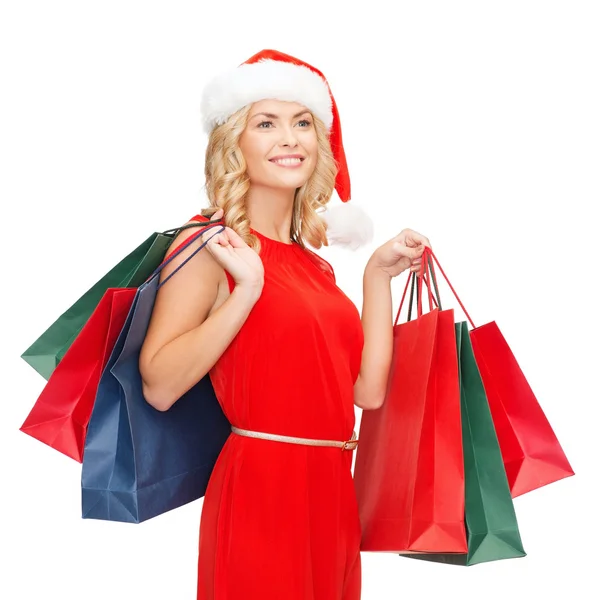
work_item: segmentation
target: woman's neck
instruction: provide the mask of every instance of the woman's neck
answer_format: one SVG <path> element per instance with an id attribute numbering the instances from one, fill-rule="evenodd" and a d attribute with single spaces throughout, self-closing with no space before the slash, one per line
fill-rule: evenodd
<path id="1" fill-rule="evenodd" d="M 283 189 L 264 188 L 253 186 L 249 191 L 246 200 L 246 209 L 252 228 L 270 238 L 287 243 L 290 241 L 290 231 L 293 213 L 295 190 Z"/>

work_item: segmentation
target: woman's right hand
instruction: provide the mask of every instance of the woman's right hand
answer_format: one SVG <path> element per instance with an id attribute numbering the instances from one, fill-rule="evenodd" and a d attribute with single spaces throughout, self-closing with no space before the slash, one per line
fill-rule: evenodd
<path id="1" fill-rule="evenodd" d="M 231 228 L 225 227 L 224 231 L 217 234 L 212 229 L 203 234 L 203 239 L 208 241 L 206 247 L 217 263 L 229 273 L 239 287 L 253 292 L 261 293 L 264 281 L 264 269 L 262 261 L 258 253 L 245 243 L 241 237 Z M 223 216 L 223 209 L 219 209 L 211 218 L 211 220 L 220 220 Z"/>

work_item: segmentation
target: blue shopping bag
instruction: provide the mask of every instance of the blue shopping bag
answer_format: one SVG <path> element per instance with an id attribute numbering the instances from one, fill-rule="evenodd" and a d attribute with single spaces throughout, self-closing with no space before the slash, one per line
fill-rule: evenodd
<path id="1" fill-rule="evenodd" d="M 205 242 L 165 280 L 159 283 L 161 269 L 210 228 L 220 227 L 214 234 L 224 230 L 221 226 L 212 224 L 204 227 L 199 233 L 192 236 L 163 263 L 138 290 L 124 325 L 101 377 L 85 441 L 82 470 L 82 518 L 139 523 L 202 497 L 217 458 L 230 432 L 230 425 L 217 400 L 208 374 L 166 411 L 155 410 L 144 398 L 138 364 L 140 351 L 147 331 L 157 291 L 204 246 Z"/>

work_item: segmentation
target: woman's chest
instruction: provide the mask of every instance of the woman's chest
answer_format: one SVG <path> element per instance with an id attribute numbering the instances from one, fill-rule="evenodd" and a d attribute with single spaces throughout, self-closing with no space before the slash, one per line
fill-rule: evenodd
<path id="1" fill-rule="evenodd" d="M 254 307 L 249 318 L 251 329 L 259 328 L 265 331 L 265 335 L 272 334 L 310 343 L 319 339 L 326 339 L 330 345 L 336 345 L 348 350 L 359 345 L 362 349 L 362 329 L 359 312 L 354 304 L 335 283 L 331 277 L 316 268 L 313 264 L 300 261 L 293 264 L 266 263 L 264 285 L 260 299 Z"/>

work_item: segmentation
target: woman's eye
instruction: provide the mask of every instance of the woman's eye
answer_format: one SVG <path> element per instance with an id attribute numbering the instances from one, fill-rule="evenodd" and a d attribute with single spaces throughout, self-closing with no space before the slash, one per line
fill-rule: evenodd
<path id="1" fill-rule="evenodd" d="M 259 129 L 260 128 L 270 128 L 271 125 L 272 127 L 272 121 L 263 121 L 258 124 Z"/>
<path id="2" fill-rule="evenodd" d="M 298 124 L 302 126 L 303 127 L 310 127 L 311 123 L 311 121 L 306 119 L 302 120 L 298 123 Z"/>

